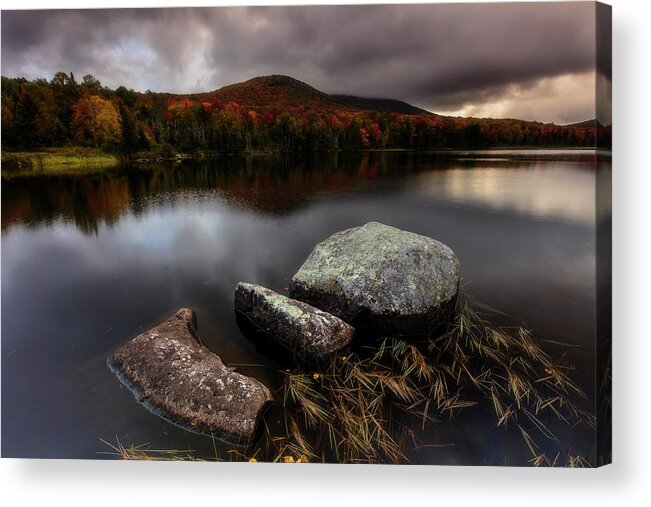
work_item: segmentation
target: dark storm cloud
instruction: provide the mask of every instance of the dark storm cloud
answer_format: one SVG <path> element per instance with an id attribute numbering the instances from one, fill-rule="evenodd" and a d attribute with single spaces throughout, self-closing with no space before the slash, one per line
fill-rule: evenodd
<path id="1" fill-rule="evenodd" d="M 452 111 L 481 104 L 503 102 L 536 89 L 563 94 L 556 86 L 541 87 L 541 81 L 565 75 L 583 75 L 594 71 L 594 4 L 590 2 L 565 3 L 506 4 L 455 4 L 379 6 L 283 7 L 58 11 L 3 11 L 2 16 L 2 72 L 6 75 L 24 75 L 28 77 L 50 77 L 57 70 L 72 71 L 79 75 L 91 73 L 110 86 L 124 84 L 133 88 L 184 92 L 207 90 L 262 74 L 278 73 L 291 75 L 327 92 L 399 98 L 433 110 Z M 555 118 L 564 119 L 562 96 Z M 574 113 L 592 116 L 590 111 Z M 574 98 L 565 97 L 569 105 Z"/>

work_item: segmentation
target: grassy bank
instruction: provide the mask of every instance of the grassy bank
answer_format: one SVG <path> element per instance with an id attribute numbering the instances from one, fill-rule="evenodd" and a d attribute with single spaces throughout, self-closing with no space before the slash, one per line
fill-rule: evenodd
<path id="1" fill-rule="evenodd" d="M 2 152 L 2 176 L 16 176 L 50 174 L 72 174 L 94 172 L 115 167 L 119 164 L 118 156 L 92 148 L 72 147 L 64 148 L 49 148 L 34 152 Z"/>

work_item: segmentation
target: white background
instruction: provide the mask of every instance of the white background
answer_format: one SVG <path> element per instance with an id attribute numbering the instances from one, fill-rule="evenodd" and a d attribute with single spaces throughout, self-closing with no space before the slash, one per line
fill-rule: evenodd
<path id="1" fill-rule="evenodd" d="M 651 256 L 649 245 L 651 190 L 651 166 L 649 160 L 651 113 L 649 109 L 651 30 L 648 0 L 613 0 L 613 74 L 614 172 L 613 179 L 614 433 L 614 464 L 598 470 L 585 470 L 472 467 L 299 465 L 125 462 L 57 460 L 0 460 L 0 497 L 6 506 L 37 505 L 176 505 L 185 506 L 259 503 L 263 505 L 312 506 L 335 504 L 371 505 L 501 505 L 554 506 L 651 505 L 651 430 L 649 380 L 647 373 L 651 359 L 651 344 L 649 296 Z M 100 1 L 96 0 L 55 2 L 14 0 L 1 2 L 2 9 L 70 7 L 198 6 L 247 4 L 241 1 Z M 249 0 L 255 4 L 301 4 L 307 2 Z"/>

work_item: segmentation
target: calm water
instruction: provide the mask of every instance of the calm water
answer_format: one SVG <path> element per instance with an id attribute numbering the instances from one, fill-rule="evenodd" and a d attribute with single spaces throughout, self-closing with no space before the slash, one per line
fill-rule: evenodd
<path id="1" fill-rule="evenodd" d="M 89 176 L 13 179 L 2 182 L 2 456 L 98 458 L 107 449 L 100 439 L 131 444 L 150 443 L 153 448 L 190 448 L 212 454 L 211 439 L 183 431 L 144 410 L 104 365 L 107 356 L 121 344 L 184 305 L 196 310 L 201 338 L 228 363 L 251 365 L 238 368 L 276 387 L 274 365 L 241 334 L 233 315 L 233 290 L 238 281 L 253 281 L 281 291 L 317 242 L 342 229 L 374 220 L 436 238 L 450 245 L 460 258 L 467 291 L 534 329 L 537 336 L 565 342 L 573 346 L 549 351 L 566 354 L 577 365 L 576 379 L 590 397 L 594 397 L 595 263 L 595 176 L 593 151 L 492 152 L 439 155 L 392 153 L 324 156 L 291 160 L 280 157 L 228 158 L 149 169 L 117 170 Z M 451 422 L 441 421 L 418 435 L 423 446 L 412 455 L 412 462 L 456 464 L 525 464 L 530 457 L 517 435 L 495 427 L 482 408 L 472 408 Z M 546 451 L 592 452 L 593 432 L 582 429 L 565 433 L 562 442 L 547 442 Z M 269 425 L 276 424 L 279 412 L 270 412 Z"/>

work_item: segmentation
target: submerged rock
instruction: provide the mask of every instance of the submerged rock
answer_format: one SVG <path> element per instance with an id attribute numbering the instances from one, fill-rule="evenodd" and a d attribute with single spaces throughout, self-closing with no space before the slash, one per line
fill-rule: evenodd
<path id="1" fill-rule="evenodd" d="M 458 292 L 460 263 L 450 248 L 434 239 L 371 221 L 364 225 L 339 232 L 317 245 L 290 283 L 289 290 L 291 297 L 307 302 L 341 318 L 359 330 L 388 335 L 416 334 L 432 330 L 442 323 L 453 313 Z"/>
<path id="2" fill-rule="evenodd" d="M 183 308 L 163 323 L 139 335 L 117 350 L 108 360 L 109 365 L 122 381 L 130 387 L 139 401 L 158 414 L 173 422 L 196 432 L 210 434 L 234 443 L 245 444 L 253 439 L 263 410 L 273 399 L 268 388 L 255 379 L 236 372 L 226 366 L 218 356 L 199 343 L 196 334 L 196 319 L 193 310 Z"/>
<path id="3" fill-rule="evenodd" d="M 251 322 L 265 331 L 286 349 L 307 361 L 320 361 L 349 346 L 354 334 L 354 328 L 337 317 L 303 302 L 295 300 L 258 285 L 246 283 L 238 283 L 235 293 L 235 309 L 245 315 Z"/>

